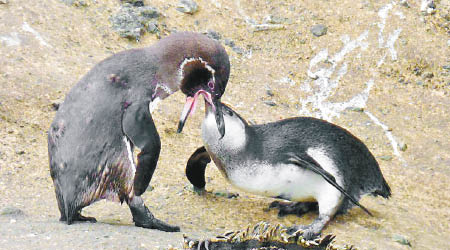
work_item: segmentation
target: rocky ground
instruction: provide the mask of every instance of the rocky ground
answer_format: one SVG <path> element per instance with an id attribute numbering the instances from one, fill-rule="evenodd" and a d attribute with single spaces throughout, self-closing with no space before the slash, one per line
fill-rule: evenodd
<path id="1" fill-rule="evenodd" d="M 212 194 L 202 197 L 193 194 L 184 175 L 185 162 L 196 147 L 201 145 L 200 133 L 201 111 L 190 118 L 182 134 L 175 134 L 177 122 L 184 100 L 182 93 L 176 93 L 160 104 L 154 116 L 163 144 L 159 165 L 151 184 L 154 189 L 144 195 L 146 202 L 157 217 L 182 227 L 182 233 L 165 233 L 133 227 L 128 207 L 109 202 L 99 202 L 85 209 L 85 214 L 96 217 L 99 223 L 67 225 L 58 222 L 59 216 L 48 166 L 46 132 L 55 113 L 54 106 L 61 102 L 67 92 L 94 64 L 116 52 L 131 48 L 146 46 L 175 31 L 186 30 L 204 32 L 223 43 L 229 53 L 232 66 L 230 81 L 223 99 L 250 121 L 261 123 L 299 115 L 308 115 L 326 119 L 346 128 L 364 141 L 377 158 L 393 193 L 391 200 L 367 197 L 360 201 L 376 215 L 371 218 L 358 208 L 336 218 L 323 232 L 337 235 L 336 244 L 352 244 L 361 249 L 448 249 L 450 230 L 450 138 L 450 54 L 449 17 L 450 5 L 448 1 L 372 1 L 360 0 L 296 1 L 197 0 L 195 5 L 186 1 L 134 1 L 128 6 L 117 0 L 49 0 L 45 1 L 3 0 L 0 4 L 0 243 L 0 249 L 97 248 L 166 249 L 170 246 L 181 247 L 183 233 L 195 238 L 208 237 L 262 221 L 287 225 L 308 223 L 317 215 L 309 214 L 300 219 L 293 216 L 278 218 L 276 211 L 264 211 L 272 200 L 240 192 L 226 183 L 212 164 L 207 170 L 207 189 L 216 192 L 239 192 L 239 197 L 231 199 Z M 134 18 L 134 22 L 124 26 L 125 17 Z"/>

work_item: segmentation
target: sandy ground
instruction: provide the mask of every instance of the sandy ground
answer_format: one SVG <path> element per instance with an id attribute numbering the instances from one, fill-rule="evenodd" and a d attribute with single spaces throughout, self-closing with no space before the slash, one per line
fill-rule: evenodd
<path id="1" fill-rule="evenodd" d="M 356 208 L 334 220 L 323 233 L 337 234 L 337 244 L 352 244 L 361 249 L 449 249 L 450 191 L 450 99 L 448 1 L 436 1 L 436 14 L 422 15 L 419 1 L 409 1 L 409 9 L 395 1 L 221 1 L 198 1 L 199 13 L 188 15 L 176 11 L 177 1 L 150 1 L 165 15 L 159 21 L 167 26 L 165 33 L 175 30 L 207 31 L 214 30 L 222 36 L 221 41 L 232 40 L 240 50 L 226 46 L 232 65 L 231 77 L 223 100 L 232 104 L 243 117 L 259 123 L 300 115 L 309 115 L 327 119 L 346 128 L 364 141 L 377 158 L 393 193 L 391 200 L 366 197 L 361 202 L 375 214 L 373 218 Z M 67 225 L 58 222 L 59 215 L 48 167 L 46 133 L 55 113 L 51 104 L 63 100 L 65 94 L 93 65 L 111 54 L 125 49 L 150 45 L 157 40 L 156 35 L 145 34 L 139 43 L 120 38 L 112 29 L 108 18 L 119 8 L 119 0 L 87 1 L 87 7 L 69 6 L 57 0 L 39 1 L 10 0 L 8 4 L 0 5 L 0 249 L 150 248 L 181 247 L 183 233 L 193 237 L 208 237 L 262 221 L 287 225 L 308 223 L 317 215 L 308 214 L 302 218 L 291 216 L 279 219 L 275 211 L 263 211 L 272 200 L 240 192 L 226 183 L 213 164 L 207 169 L 207 190 L 239 192 L 240 197 L 232 199 L 210 195 L 203 197 L 195 195 L 186 188 L 190 185 L 184 175 L 185 162 L 193 151 L 202 144 L 200 137 L 201 110 L 190 118 L 182 134 L 175 134 L 177 122 L 184 100 L 180 92 L 164 100 L 153 115 L 162 139 L 162 150 L 158 167 L 151 184 L 155 189 L 144 194 L 146 202 L 157 217 L 182 228 L 182 233 L 166 233 L 134 227 L 127 206 L 103 201 L 86 208 L 84 214 L 97 217 L 98 223 Z M 314 24 L 324 24 L 329 28 L 326 35 L 317 38 L 309 31 Z M 268 31 L 256 31 L 270 14 L 276 22 Z M 412 246 L 397 243 L 398 239 L 408 240 Z"/>

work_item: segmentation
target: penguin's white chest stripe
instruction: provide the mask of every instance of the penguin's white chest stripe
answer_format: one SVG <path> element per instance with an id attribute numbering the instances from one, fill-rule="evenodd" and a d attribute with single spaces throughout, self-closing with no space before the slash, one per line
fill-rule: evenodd
<path id="1" fill-rule="evenodd" d="M 306 152 L 309 156 L 315 160 L 322 168 L 333 176 L 335 177 L 337 183 L 342 187 L 343 187 L 343 180 L 334 162 L 328 155 L 326 151 L 323 147 L 317 147 L 313 148 L 308 148 Z"/>
<path id="2" fill-rule="evenodd" d="M 131 166 L 132 166 L 134 171 L 136 170 L 136 167 L 134 163 L 133 154 L 131 149 L 131 145 L 130 142 L 126 136 L 123 137 L 123 141 L 124 141 L 126 145 L 128 158 Z"/>
<path id="3" fill-rule="evenodd" d="M 159 97 L 156 97 L 154 100 L 149 103 L 149 111 L 151 115 L 153 112 L 157 107 L 157 106 L 161 100 Z"/>

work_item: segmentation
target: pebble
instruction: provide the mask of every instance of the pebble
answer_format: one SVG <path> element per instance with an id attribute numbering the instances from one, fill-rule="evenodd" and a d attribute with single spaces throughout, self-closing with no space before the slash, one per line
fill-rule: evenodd
<path id="1" fill-rule="evenodd" d="M 128 3 L 136 7 L 140 7 L 144 6 L 144 2 L 141 0 L 121 0 L 122 3 Z"/>
<path id="2" fill-rule="evenodd" d="M 17 155 L 21 155 L 25 154 L 25 151 L 21 150 L 20 150 L 16 152 Z"/>
<path id="3" fill-rule="evenodd" d="M 420 8 L 421 12 L 425 15 L 434 14 L 436 11 L 436 6 L 433 0 L 422 0 L 421 6 Z"/>
<path id="4" fill-rule="evenodd" d="M 195 1 L 191 0 L 180 0 L 176 9 L 178 11 L 187 14 L 191 14 L 191 15 L 197 12 L 198 10 L 198 5 Z"/>
<path id="5" fill-rule="evenodd" d="M 253 31 L 254 32 L 263 31 L 274 30 L 278 30 L 285 29 L 285 26 L 280 24 L 269 24 L 263 23 L 265 24 L 252 24 L 251 27 Z"/>
<path id="6" fill-rule="evenodd" d="M 405 151 L 407 150 L 407 144 L 402 142 L 400 143 L 399 144 L 399 149 L 404 152 Z"/>
<path id="7" fill-rule="evenodd" d="M 430 79 L 434 77 L 434 74 L 431 72 L 426 72 L 424 73 L 423 73 L 422 77 L 425 78 L 426 78 Z"/>
<path id="8" fill-rule="evenodd" d="M 319 37 L 325 35 L 327 32 L 327 26 L 326 26 L 322 24 L 317 24 L 313 26 L 312 26 L 310 30 L 314 36 Z"/>
<path id="9" fill-rule="evenodd" d="M 17 216 L 26 214 L 20 209 L 15 207 L 10 206 L 12 207 L 6 207 L 1 210 L 0 215 L 4 215 L 9 216 L 7 215 Z"/>
<path id="10" fill-rule="evenodd" d="M 393 159 L 393 157 L 389 155 L 383 155 L 385 156 L 381 156 L 378 158 L 385 161 L 389 161 Z"/>
<path id="11" fill-rule="evenodd" d="M 233 49 L 232 50 L 238 54 L 240 54 L 240 55 L 244 53 L 244 49 L 240 48 L 242 47 L 235 46 L 231 48 Z"/>
<path id="12" fill-rule="evenodd" d="M 400 2 L 400 6 L 401 5 L 405 7 L 409 8 L 410 6 L 407 0 L 401 0 Z"/>
<path id="13" fill-rule="evenodd" d="M 450 65 L 444 65 L 442 68 L 449 71 L 450 69 Z"/>
<path id="14" fill-rule="evenodd" d="M 277 106 L 277 105 L 274 101 L 270 100 L 266 100 L 268 101 L 264 101 L 264 105 L 265 104 L 269 106 Z"/>
<path id="15" fill-rule="evenodd" d="M 263 22 L 265 23 L 272 24 L 280 24 L 285 22 L 288 20 L 285 18 L 283 18 L 271 15 L 269 15 L 265 17 Z"/>
<path id="16" fill-rule="evenodd" d="M 50 106 L 51 106 L 52 110 L 57 111 L 59 108 L 61 103 L 59 102 L 52 102 Z"/>
<path id="17" fill-rule="evenodd" d="M 226 38 L 227 39 L 224 39 L 225 46 L 226 45 L 230 47 L 234 47 L 235 45 L 234 41 L 230 39 Z"/>
<path id="18" fill-rule="evenodd" d="M 8 4 L 9 2 L 9 0 L 0 0 L 0 4 Z"/>
<path id="19" fill-rule="evenodd" d="M 73 6 L 80 7 L 84 7 L 88 6 L 88 3 L 86 1 L 80 0 L 63 0 L 61 1 L 68 5 Z"/>
<path id="20" fill-rule="evenodd" d="M 221 40 L 222 37 L 221 34 L 216 31 L 212 30 L 208 30 L 206 34 L 209 37 L 215 40 Z"/>
<path id="21" fill-rule="evenodd" d="M 349 107 L 346 109 L 352 111 L 357 112 L 364 112 L 364 108 L 358 107 Z"/>
<path id="22" fill-rule="evenodd" d="M 410 242 L 406 237 L 402 235 L 394 234 L 392 237 L 393 240 L 398 243 L 404 245 L 410 246 L 410 247 L 412 246 Z"/>
<path id="23" fill-rule="evenodd" d="M 150 22 L 148 23 L 147 24 L 147 29 L 146 27 L 147 32 L 154 34 L 159 32 L 158 24 L 155 22 Z"/>
<path id="24" fill-rule="evenodd" d="M 225 197 L 229 199 L 234 198 L 240 197 L 238 193 L 233 193 L 226 191 L 217 191 L 213 193 L 215 194 L 214 195 L 222 197 Z"/>

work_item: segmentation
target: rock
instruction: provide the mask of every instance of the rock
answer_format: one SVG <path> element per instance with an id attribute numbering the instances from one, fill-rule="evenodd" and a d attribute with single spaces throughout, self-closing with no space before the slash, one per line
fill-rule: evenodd
<path id="1" fill-rule="evenodd" d="M 232 47 L 232 50 L 238 54 L 240 54 L 240 55 L 244 53 L 244 49 L 240 47 L 236 46 Z"/>
<path id="2" fill-rule="evenodd" d="M 61 102 L 57 101 L 55 101 L 51 103 L 50 106 L 52 110 L 57 111 L 59 108 L 61 104 Z"/>
<path id="3" fill-rule="evenodd" d="M 325 25 L 321 24 L 317 24 L 313 26 L 312 27 L 310 30 L 314 36 L 319 37 L 325 35 L 327 32 L 327 27 Z"/>
<path id="4" fill-rule="evenodd" d="M 213 193 L 215 194 L 214 195 L 222 197 L 225 197 L 229 199 L 234 198 L 240 197 L 238 193 L 233 193 L 226 191 L 217 191 Z"/>
<path id="5" fill-rule="evenodd" d="M 144 6 L 144 2 L 141 0 L 121 0 L 121 1 L 123 4 L 126 3 L 130 4 L 136 7 L 140 7 Z"/>
<path id="6" fill-rule="evenodd" d="M 275 95 L 274 94 L 272 90 L 271 89 L 267 89 L 266 92 L 267 95 L 271 97 Z"/>
<path id="7" fill-rule="evenodd" d="M 418 81 L 417 80 L 416 85 L 421 86 L 423 85 L 423 82 L 422 81 Z"/>
<path id="8" fill-rule="evenodd" d="M 410 246 L 410 247 L 412 246 L 410 242 L 406 237 L 402 235 L 394 234 L 392 237 L 393 240 L 398 243 L 404 245 Z"/>
<path id="9" fill-rule="evenodd" d="M 225 45 L 226 45 L 232 48 L 236 45 L 235 44 L 233 40 L 227 38 L 225 39 L 224 40 Z M 450 65 L 449 66 L 450 68 Z"/>
<path id="10" fill-rule="evenodd" d="M 404 152 L 404 150 L 405 152 L 407 148 L 407 144 L 402 142 L 400 143 L 399 144 L 399 149 Z"/>
<path id="11" fill-rule="evenodd" d="M 410 7 L 408 1 L 406 0 L 401 0 L 400 2 L 400 6 L 401 5 L 408 8 Z"/>
<path id="12" fill-rule="evenodd" d="M 112 28 L 122 37 L 126 38 L 139 40 L 142 34 L 144 34 L 146 30 L 151 33 L 154 33 L 159 31 L 154 19 L 156 19 L 161 15 L 156 8 L 148 6 L 136 7 L 126 2 L 115 15 L 111 16 L 110 20 L 112 24 Z"/>
<path id="13" fill-rule="evenodd" d="M 271 24 L 279 24 L 284 23 L 288 20 L 286 18 L 282 18 L 277 16 L 269 15 L 264 18 L 264 23 Z"/>
<path id="14" fill-rule="evenodd" d="M 393 157 L 389 155 L 384 155 L 386 156 L 380 156 L 379 159 L 386 161 L 391 161 Z"/>
<path id="15" fill-rule="evenodd" d="M 266 100 L 268 101 L 264 101 L 264 105 L 265 104 L 269 106 L 277 106 L 277 105 L 274 101 L 270 100 Z"/>
<path id="16" fill-rule="evenodd" d="M 25 154 L 25 151 L 21 150 L 17 151 L 16 152 L 17 155 L 21 155 Z"/>
<path id="17" fill-rule="evenodd" d="M 60 0 L 67 5 L 72 6 L 81 7 L 85 7 L 89 5 L 86 1 L 82 0 Z"/>
<path id="18" fill-rule="evenodd" d="M 427 78 L 430 79 L 434 77 L 434 74 L 431 72 L 425 72 L 422 76 L 423 78 Z"/>
<path id="19" fill-rule="evenodd" d="M 9 216 L 20 216 L 25 214 L 21 209 L 14 207 L 6 207 L 1 210 L 0 215 Z"/>
<path id="20" fill-rule="evenodd" d="M 364 112 L 364 108 L 358 107 L 349 107 L 345 109 L 356 112 Z"/>
<path id="21" fill-rule="evenodd" d="M 445 70 L 450 71 L 450 65 L 444 65 L 442 68 Z"/>
<path id="22" fill-rule="evenodd" d="M 420 9 L 422 13 L 422 14 L 426 15 L 433 14 L 436 12 L 436 6 L 433 0 L 422 0 Z"/>
<path id="23" fill-rule="evenodd" d="M 280 24 L 267 24 L 263 23 L 265 24 L 252 24 L 251 26 L 251 30 L 252 28 L 253 32 L 263 31 L 272 30 L 276 30 L 285 29 L 285 26 Z"/>
<path id="24" fill-rule="evenodd" d="M 221 40 L 222 37 L 221 34 L 213 30 L 208 30 L 206 33 L 207 36 L 215 40 L 219 40 L 217 41 Z"/>
<path id="25" fill-rule="evenodd" d="M 146 27 L 147 32 L 152 33 L 152 34 L 159 33 L 159 28 L 157 22 L 151 21 L 149 22 L 148 22 L 146 26 L 147 28 Z"/>
<path id="26" fill-rule="evenodd" d="M 180 1 L 177 6 L 176 10 L 183 13 L 187 14 L 191 14 L 191 15 L 197 12 L 198 10 L 198 6 L 196 2 L 192 0 L 180 0 Z"/>
<path id="27" fill-rule="evenodd" d="M 0 0 L 0 4 L 8 4 L 9 2 L 9 0 Z"/>

